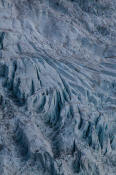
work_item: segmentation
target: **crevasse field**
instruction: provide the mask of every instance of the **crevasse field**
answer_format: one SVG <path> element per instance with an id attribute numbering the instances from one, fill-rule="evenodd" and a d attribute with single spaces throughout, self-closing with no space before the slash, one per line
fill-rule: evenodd
<path id="1" fill-rule="evenodd" d="M 116 175 L 116 0 L 0 0 L 0 175 Z"/>

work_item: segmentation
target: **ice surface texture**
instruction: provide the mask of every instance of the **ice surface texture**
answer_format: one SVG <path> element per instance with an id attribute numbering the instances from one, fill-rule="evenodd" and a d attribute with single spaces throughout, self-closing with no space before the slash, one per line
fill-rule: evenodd
<path id="1" fill-rule="evenodd" d="M 114 0 L 0 0 L 0 175 L 73 175 L 77 174 L 82 175 L 116 175 L 116 1 Z"/>

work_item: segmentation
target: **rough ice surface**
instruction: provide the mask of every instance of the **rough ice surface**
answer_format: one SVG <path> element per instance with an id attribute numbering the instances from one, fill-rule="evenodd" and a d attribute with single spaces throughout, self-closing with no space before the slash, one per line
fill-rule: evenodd
<path id="1" fill-rule="evenodd" d="M 116 0 L 0 0 L 0 175 L 99 175 L 116 175 Z"/>

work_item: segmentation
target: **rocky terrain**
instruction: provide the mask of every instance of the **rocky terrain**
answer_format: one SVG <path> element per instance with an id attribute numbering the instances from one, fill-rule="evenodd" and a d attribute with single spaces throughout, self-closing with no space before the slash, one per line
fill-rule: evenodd
<path id="1" fill-rule="evenodd" d="M 95 175 L 116 175 L 116 1 L 114 0 L 0 0 L 0 175 Z"/>

